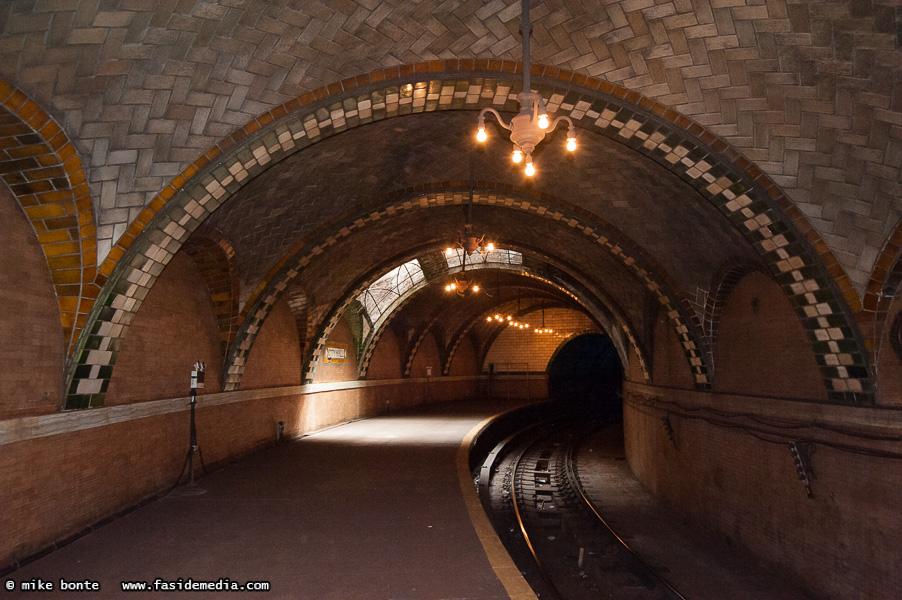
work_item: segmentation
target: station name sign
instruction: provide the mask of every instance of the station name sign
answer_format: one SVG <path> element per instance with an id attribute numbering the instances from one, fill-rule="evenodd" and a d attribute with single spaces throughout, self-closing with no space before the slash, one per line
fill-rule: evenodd
<path id="1" fill-rule="evenodd" d="M 328 343 L 325 345 L 324 360 L 324 364 L 347 364 L 347 346 L 344 344 Z"/>

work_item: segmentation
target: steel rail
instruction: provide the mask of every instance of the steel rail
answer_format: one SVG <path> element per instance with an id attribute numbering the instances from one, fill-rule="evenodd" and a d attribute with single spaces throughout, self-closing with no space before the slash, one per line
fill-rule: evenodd
<path id="1" fill-rule="evenodd" d="M 582 486 L 577 473 L 575 471 L 573 453 L 578 446 L 575 442 L 568 449 L 565 461 L 565 471 L 569 484 L 579 495 L 591 511 L 610 533 L 638 562 L 648 572 L 680 600 L 688 600 L 668 581 L 640 557 L 621 536 L 620 537 L 602 516 L 595 505 L 587 495 Z"/>
<path id="2" fill-rule="evenodd" d="M 559 600 L 563 600 L 563 596 L 554 584 L 550 576 L 541 562 L 526 530 L 525 524 L 520 512 L 518 505 L 518 500 L 519 494 L 517 489 L 518 477 L 518 470 L 522 459 L 528 451 L 538 444 L 538 442 L 533 442 L 526 447 L 523 451 L 518 454 L 512 468 L 512 479 L 511 483 L 512 491 L 512 503 L 517 521 L 524 539 L 535 563 L 543 579 L 552 592 L 552 595 Z"/>

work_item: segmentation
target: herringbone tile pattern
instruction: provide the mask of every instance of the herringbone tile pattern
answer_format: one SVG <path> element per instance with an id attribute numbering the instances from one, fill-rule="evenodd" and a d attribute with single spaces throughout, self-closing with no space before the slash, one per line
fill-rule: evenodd
<path id="1" fill-rule="evenodd" d="M 0 75 L 15 82 L 57 116 L 84 156 L 98 217 L 101 258 L 149 200 L 186 166 L 223 137 L 258 114 L 301 93 L 382 67 L 442 58 L 519 58 L 519 5 L 512 0 L 458 3 L 438 2 L 196 2 L 185 0 L 19 0 L 0 4 Z M 851 2 L 727 0 L 625 0 L 618 2 L 541 2 L 533 6 L 533 60 L 613 81 L 684 113 L 730 142 L 786 189 L 837 255 L 860 292 L 886 236 L 901 214 L 899 169 L 902 158 L 902 101 L 898 26 L 902 10 L 889 0 Z"/>

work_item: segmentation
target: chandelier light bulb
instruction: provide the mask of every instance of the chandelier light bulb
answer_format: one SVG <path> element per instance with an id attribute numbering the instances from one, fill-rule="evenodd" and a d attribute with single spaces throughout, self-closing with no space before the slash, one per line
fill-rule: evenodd
<path id="1" fill-rule="evenodd" d="M 474 284 L 472 288 L 472 290 L 474 293 L 478 293 L 480 288 L 479 287 L 479 286 Z"/>
<path id="2" fill-rule="evenodd" d="M 548 128 L 550 123 L 547 114 L 544 113 L 540 115 L 539 114 L 538 123 L 539 128 L 543 130 Z"/>
<path id="3" fill-rule="evenodd" d="M 495 248 L 495 247 L 493 243 L 489 242 L 486 247 L 486 250 L 489 252 L 494 252 Z"/>
<path id="4" fill-rule="evenodd" d="M 487 139 L 487 135 L 484 127 L 479 127 L 478 132 L 476 137 L 479 142 L 485 142 Z"/>
<path id="5" fill-rule="evenodd" d="M 450 285 L 450 289 L 453 290 L 455 290 L 457 286 L 456 285 L 455 283 L 451 283 Z"/>
<path id="6" fill-rule="evenodd" d="M 535 174 L 536 170 L 530 158 L 526 165 L 525 172 L 526 175 L 531 177 Z"/>
<path id="7" fill-rule="evenodd" d="M 567 150 L 571 152 L 575 151 L 576 147 L 576 138 L 571 136 L 567 138 L 566 147 Z"/>
<path id="8" fill-rule="evenodd" d="M 451 291 L 451 287 L 450 284 L 445 286 L 445 290 L 446 292 L 450 292 Z"/>
<path id="9" fill-rule="evenodd" d="M 454 251 L 453 248 L 449 247 L 445 249 L 445 255 L 449 257 L 453 254 Z"/>
<path id="10" fill-rule="evenodd" d="M 512 160 L 514 163 L 518 163 L 522 162 L 523 158 L 523 154 L 521 150 L 517 149 L 519 150 L 514 150 L 512 156 Z"/>

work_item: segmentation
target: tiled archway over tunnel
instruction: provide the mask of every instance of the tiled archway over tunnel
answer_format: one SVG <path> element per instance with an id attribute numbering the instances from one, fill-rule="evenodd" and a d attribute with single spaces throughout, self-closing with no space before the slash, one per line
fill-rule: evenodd
<path id="1" fill-rule="evenodd" d="M 192 231 L 242 185 L 270 165 L 322 139 L 373 120 L 425 111 L 494 108 L 513 111 L 518 90 L 517 64 L 485 61 L 444 61 L 379 71 L 306 94 L 266 113 L 220 143 L 172 182 L 149 207 L 158 213 L 141 238 L 135 237 L 148 221 L 137 221 L 100 271 L 115 272 L 103 294 L 101 306 L 92 311 L 90 332 L 81 336 L 70 377 L 68 407 L 102 404 L 104 382 L 93 373 L 113 359 L 115 340 L 97 321 L 119 327 L 115 335 L 120 337 L 152 281 Z M 547 99 L 549 111 L 568 114 L 581 127 L 618 141 L 647 156 L 688 183 L 740 229 L 777 278 L 803 322 L 833 401 L 871 402 L 873 389 L 867 356 L 852 315 L 858 297 L 837 261 L 793 204 L 762 171 L 714 135 L 681 114 L 616 85 L 536 65 L 534 85 Z M 687 346 L 686 351 L 698 354 L 696 382 L 706 384 L 701 353 Z M 832 340 L 827 330 L 841 330 L 843 338 Z"/>

